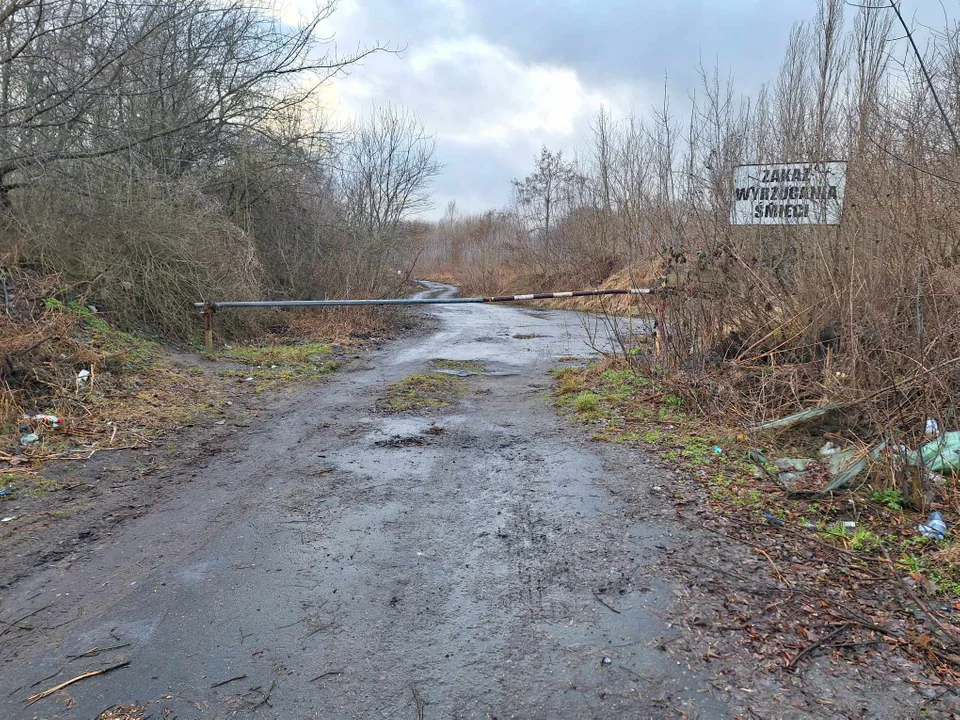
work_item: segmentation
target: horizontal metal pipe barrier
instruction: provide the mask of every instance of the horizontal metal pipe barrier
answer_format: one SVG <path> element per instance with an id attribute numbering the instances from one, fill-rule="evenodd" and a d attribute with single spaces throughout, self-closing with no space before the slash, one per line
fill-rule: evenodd
<path id="1" fill-rule="evenodd" d="M 215 311 L 231 308 L 285 308 L 308 307 L 354 306 L 411 305 L 455 304 L 509 302 L 562 298 L 614 295 L 652 295 L 656 290 L 644 288 L 592 290 L 464 298 L 454 297 L 422 298 L 356 299 L 280 301 L 246 301 L 200 302 L 194 303 L 194 307 L 202 309 L 206 352 L 213 352 L 213 322 Z"/>
<path id="2" fill-rule="evenodd" d="M 654 289 L 642 288 L 591 290 L 561 292 L 462 298 L 456 297 L 426 298 L 358 299 L 316 300 L 272 301 L 250 301 L 200 302 L 194 303 L 194 307 L 216 310 L 230 308 L 284 308 L 309 307 L 354 306 L 398 305 L 456 304 L 475 303 L 511 302 L 534 300 L 609 295 L 646 295 L 654 293 Z"/>

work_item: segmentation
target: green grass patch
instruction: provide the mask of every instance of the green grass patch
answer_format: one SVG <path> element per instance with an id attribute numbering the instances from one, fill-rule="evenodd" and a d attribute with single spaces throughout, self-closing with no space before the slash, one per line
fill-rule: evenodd
<path id="1" fill-rule="evenodd" d="M 328 356 L 333 352 L 329 345 L 317 343 L 299 345 L 242 346 L 224 350 L 216 355 L 214 359 L 238 363 L 249 367 L 238 370 L 226 370 L 221 372 L 221 377 L 249 383 L 254 392 L 261 392 L 277 388 L 279 386 L 299 381 L 319 379 L 337 370 L 338 363 Z"/>
<path id="2" fill-rule="evenodd" d="M 441 409 L 454 403 L 466 390 L 467 384 L 463 379 L 443 373 L 432 372 L 430 373 L 413 375 L 389 386 L 380 405 L 381 410 L 392 412 L 409 412 Z"/>
<path id="3" fill-rule="evenodd" d="M 574 409 L 580 413 L 592 413 L 597 411 L 600 405 L 600 396 L 594 392 L 588 391 L 582 391 L 573 398 L 572 404 Z"/>
<path id="4" fill-rule="evenodd" d="M 163 355 L 162 347 L 156 340 L 137 334 L 117 329 L 110 325 L 101 314 L 95 312 L 75 299 L 65 304 L 54 298 L 47 298 L 43 304 L 49 309 L 56 309 L 76 316 L 82 329 L 89 337 L 93 346 L 106 356 L 107 367 L 113 365 L 125 371 L 140 372 L 153 368 Z"/>
<path id="5" fill-rule="evenodd" d="M 60 489 L 68 483 L 64 482 L 59 482 L 45 477 L 36 473 L 7 473 L 0 476 L 0 488 L 11 487 L 16 491 L 12 494 L 2 497 L 0 501 L 10 501 L 27 496 L 39 497 Z"/>
<path id="6" fill-rule="evenodd" d="M 241 346 L 222 351 L 216 355 L 216 359 L 236 362 L 253 366 L 291 366 L 320 365 L 327 361 L 326 357 L 332 353 L 332 349 L 329 345 L 318 343 L 309 343 L 300 345 Z"/>
<path id="7" fill-rule="evenodd" d="M 462 371 L 476 373 L 484 373 L 485 367 L 482 362 L 474 360 L 434 359 L 430 362 L 430 366 L 437 369 L 456 371 Z"/>
<path id="8" fill-rule="evenodd" d="M 682 399 L 676 395 L 668 394 L 663 396 L 660 402 L 663 407 L 678 411 L 682 406 Z"/>

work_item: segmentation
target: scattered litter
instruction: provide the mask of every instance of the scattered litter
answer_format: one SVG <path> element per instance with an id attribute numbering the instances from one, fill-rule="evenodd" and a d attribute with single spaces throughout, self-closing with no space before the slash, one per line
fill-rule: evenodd
<path id="1" fill-rule="evenodd" d="M 10 516 L 12 517 L 8 517 L 0 519 L 0 522 L 5 523 L 11 522 L 12 521 L 16 519 L 16 516 Z"/>
<path id="2" fill-rule="evenodd" d="M 807 470 L 809 466 L 818 461 L 814 458 L 779 458 L 774 463 L 780 470 L 797 471 L 801 472 Z"/>
<path id="3" fill-rule="evenodd" d="M 951 431 L 941 435 L 936 439 L 922 446 L 918 452 L 904 452 L 909 464 L 918 465 L 928 470 L 939 473 L 960 471 L 960 431 Z"/>
<path id="4" fill-rule="evenodd" d="M 722 454 L 723 452 L 722 448 L 719 446 L 715 445 L 713 448 L 713 452 L 716 454 Z"/>
<path id="5" fill-rule="evenodd" d="M 819 450 L 819 454 L 822 456 L 828 456 L 833 455 L 840 452 L 840 448 L 835 445 L 832 441 L 827 441 Z"/>
<path id="6" fill-rule="evenodd" d="M 801 423 L 813 421 L 822 418 L 835 411 L 843 409 L 846 405 L 834 403 L 820 408 L 808 409 L 786 417 L 756 425 L 750 428 L 750 432 L 759 432 L 770 430 L 788 428 Z"/>
<path id="7" fill-rule="evenodd" d="M 781 520 L 775 517 L 770 513 L 764 513 L 763 516 L 767 521 L 768 524 L 778 527 L 784 527 L 784 522 Z"/>
<path id="8" fill-rule="evenodd" d="M 925 426 L 925 435 L 936 437 L 940 435 L 940 429 L 939 424 L 937 420 L 932 418 L 927 418 Z"/>
<path id="9" fill-rule="evenodd" d="M 814 458 L 781 458 L 773 462 L 777 469 L 776 480 L 786 489 L 791 490 L 797 486 L 801 480 L 805 478 L 811 465 L 817 462 Z"/>
<path id="10" fill-rule="evenodd" d="M 20 439 L 20 444 L 26 446 L 37 442 L 41 438 L 35 433 L 29 433 L 24 435 Z"/>
<path id="11" fill-rule="evenodd" d="M 605 665 L 609 665 L 613 662 L 611 658 L 606 656 L 602 658 L 602 664 Z"/>
<path id="12" fill-rule="evenodd" d="M 252 377 L 247 377 L 245 380 L 245 382 L 252 382 L 254 381 L 254 377 L 250 376 Z"/>
<path id="13" fill-rule="evenodd" d="M 947 526 L 945 521 L 941 514 L 937 511 L 933 511 L 928 520 L 927 524 L 922 524 L 917 526 L 918 531 L 922 536 L 936 540 L 943 540 L 947 531 Z"/>
<path id="14" fill-rule="evenodd" d="M 24 419 L 38 421 L 46 422 L 50 423 L 53 428 L 58 428 L 63 422 L 59 416 L 50 414 L 36 414 L 34 415 L 24 415 Z"/>
<path id="15" fill-rule="evenodd" d="M 867 468 L 870 460 L 877 460 L 886 443 L 879 443 L 868 451 L 854 446 L 843 450 L 835 449 L 831 443 L 826 443 L 820 451 L 828 473 L 832 478 L 827 484 L 817 491 L 802 489 L 805 480 L 814 479 L 814 473 L 823 473 L 822 464 L 818 458 L 781 458 L 773 462 L 777 469 L 777 474 L 767 471 L 768 459 L 755 450 L 749 455 L 759 469 L 776 481 L 794 498 L 805 497 L 814 497 L 841 489 L 847 485 Z"/>
<path id="16" fill-rule="evenodd" d="M 870 459 L 877 460 L 886 443 L 879 443 L 867 453 L 863 454 L 856 448 L 851 448 L 835 454 L 830 459 L 830 472 L 835 478 L 821 490 L 821 494 L 834 491 L 844 487 L 848 484 L 868 467 Z"/>
<path id="17" fill-rule="evenodd" d="M 842 529 L 846 531 L 847 530 L 855 530 L 857 527 L 857 523 L 853 521 L 841 521 L 837 523 L 837 527 Z"/>
<path id="18" fill-rule="evenodd" d="M 227 421 L 224 419 L 222 419 L 217 421 L 213 424 L 220 426 L 225 425 Z"/>
<path id="19" fill-rule="evenodd" d="M 77 377 L 77 381 L 80 383 L 86 382 L 89 378 L 91 374 L 89 370 L 83 369 L 78 372 Z"/>
<path id="20" fill-rule="evenodd" d="M 224 403 L 228 406 L 232 406 L 233 404 L 233 402 L 228 400 Z"/>
<path id="21" fill-rule="evenodd" d="M 8 486 L 0 490 L 0 497 L 5 497 L 13 495 L 16 491 L 16 487 Z"/>
<path id="22" fill-rule="evenodd" d="M 276 369 L 279 367 L 275 364 L 270 366 L 270 369 Z"/>

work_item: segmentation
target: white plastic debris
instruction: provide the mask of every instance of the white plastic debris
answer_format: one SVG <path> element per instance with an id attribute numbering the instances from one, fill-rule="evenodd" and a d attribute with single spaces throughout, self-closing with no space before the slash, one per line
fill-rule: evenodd
<path id="1" fill-rule="evenodd" d="M 930 514 L 927 524 L 922 524 L 917 526 L 918 531 L 922 536 L 936 540 L 943 540 L 947 531 L 947 526 L 945 520 L 939 512 L 935 511 Z"/>
<path id="2" fill-rule="evenodd" d="M 88 369 L 83 369 L 78 372 L 77 377 L 77 381 L 80 383 L 86 382 L 89 378 L 91 373 Z"/>
<path id="3" fill-rule="evenodd" d="M 10 517 L 8 517 L 0 519 L 0 522 L 7 523 L 12 521 L 16 519 L 15 515 Z"/>
<path id="4" fill-rule="evenodd" d="M 252 377 L 247 377 L 245 380 L 245 382 L 252 382 L 254 381 L 254 377 L 250 376 Z"/>
<path id="5" fill-rule="evenodd" d="M 33 415 L 24 415 L 24 419 L 38 421 L 46 422 L 50 423 L 53 428 L 57 428 L 63 423 L 62 419 L 55 415 L 49 414 L 37 414 Z"/>
<path id="6" fill-rule="evenodd" d="M 35 433 L 30 433 L 23 435 L 20 439 L 20 445 L 29 445 L 37 442 L 41 438 Z"/>
<path id="7" fill-rule="evenodd" d="M 940 429 L 939 424 L 937 420 L 933 418 L 929 418 L 926 420 L 925 431 L 925 435 L 936 437 L 940 435 Z"/>

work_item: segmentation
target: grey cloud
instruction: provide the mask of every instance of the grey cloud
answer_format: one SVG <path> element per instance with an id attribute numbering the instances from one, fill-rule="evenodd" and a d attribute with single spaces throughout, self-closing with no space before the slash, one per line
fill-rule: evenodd
<path id="1" fill-rule="evenodd" d="M 776 73 L 792 23 L 812 17 L 815 3 L 773 2 L 766 0 L 610 0 L 464 0 L 463 23 L 451 8 L 453 3 L 442 0 L 366 0 L 361 4 L 367 36 L 391 40 L 397 45 L 415 48 L 418 43 L 459 32 L 477 33 L 491 43 L 508 48 L 527 62 L 555 64 L 576 69 L 586 81 L 662 84 L 665 72 L 672 89 L 685 93 L 698 83 L 697 67 L 701 54 L 707 67 L 717 62 L 723 70 L 730 69 L 747 93 Z"/>
<path id="2" fill-rule="evenodd" d="M 533 155 L 526 152 L 526 148 L 494 148 L 446 142 L 441 137 L 439 151 L 446 165 L 442 179 L 437 188 L 435 206 L 432 213 L 433 217 L 442 214 L 450 200 L 456 201 L 458 208 L 469 211 L 478 211 L 501 208 L 509 197 L 512 179 L 527 172 L 526 168 L 533 164 Z"/>
<path id="3" fill-rule="evenodd" d="M 473 211 L 502 205 L 510 195 L 509 179 L 527 173 L 540 143 L 572 150 L 585 123 L 584 119 L 569 137 L 552 135 L 537 127 L 513 127 L 510 137 L 470 141 L 463 136 L 499 122 L 530 88 L 517 85 L 516 67 L 550 66 L 573 70 L 589 97 L 612 96 L 619 104 L 645 114 L 661 90 L 666 72 L 672 105 L 679 113 L 698 81 L 697 67 L 701 57 L 708 68 L 718 63 L 722 74 L 732 73 L 739 93 L 753 94 L 761 83 L 775 78 L 792 23 L 812 17 L 816 3 L 757 0 L 590 0 L 344 0 L 344 13 L 331 21 L 339 44 L 345 48 L 380 40 L 408 48 L 403 57 L 379 56 L 365 62 L 345 85 L 344 102 L 353 112 L 370 103 L 400 102 L 419 114 L 428 128 L 437 129 L 441 156 L 448 167 L 436 186 L 439 214 L 448 198 L 457 198 L 460 206 Z M 500 51 L 503 66 L 463 53 L 423 60 L 441 42 L 453 47 L 484 43 Z"/>
<path id="4" fill-rule="evenodd" d="M 512 0 L 486 0 L 470 3 L 471 12 L 483 34 L 504 43 L 532 60 L 570 65 L 581 71 L 587 79 L 659 81 L 666 71 L 671 86 L 685 92 L 697 83 L 697 66 L 702 53 L 706 66 L 719 62 L 721 68 L 731 68 L 745 86 L 756 85 L 770 77 L 780 63 L 782 46 L 793 22 L 812 16 L 814 3 L 772 2 L 765 0 L 687 0 L 578 2 L 573 0 L 528 0 L 519 3 Z"/>

